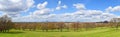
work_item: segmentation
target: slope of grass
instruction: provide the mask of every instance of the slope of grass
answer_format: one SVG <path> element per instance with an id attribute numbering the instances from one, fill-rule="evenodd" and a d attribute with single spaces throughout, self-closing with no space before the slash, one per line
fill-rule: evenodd
<path id="1" fill-rule="evenodd" d="M 115 31 L 115 30 L 108 28 L 100 29 L 102 28 L 98 28 L 96 29 L 95 29 L 84 31 L 72 32 L 74 31 L 66 32 L 67 31 L 59 32 L 55 31 L 51 32 L 52 31 L 47 32 L 35 31 L 24 31 L 20 30 L 22 31 L 18 30 L 12 30 L 9 32 L 4 33 L 0 33 L 0 37 L 120 37 L 120 30 Z"/>

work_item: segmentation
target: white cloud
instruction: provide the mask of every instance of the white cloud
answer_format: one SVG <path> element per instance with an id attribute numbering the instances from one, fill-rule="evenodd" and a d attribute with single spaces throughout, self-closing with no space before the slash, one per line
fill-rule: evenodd
<path id="1" fill-rule="evenodd" d="M 31 14 L 36 15 L 49 15 L 50 13 L 51 12 L 55 10 L 48 8 L 46 8 L 46 7 L 48 3 L 46 0 L 45 2 L 41 3 L 40 2 L 37 6 L 38 10 L 36 10 Z"/>
<path id="2" fill-rule="evenodd" d="M 57 15 L 55 14 L 51 14 L 47 16 L 49 17 L 52 18 L 50 17 L 55 17 Z"/>
<path id="3" fill-rule="evenodd" d="M 106 9 L 105 9 L 107 13 L 110 12 L 111 12 L 112 8 L 111 6 L 109 7 Z"/>
<path id="4" fill-rule="evenodd" d="M 58 1 L 58 5 L 62 4 L 61 3 L 61 1 Z"/>
<path id="5" fill-rule="evenodd" d="M 62 8 L 58 6 L 57 8 L 56 6 L 56 10 L 60 10 Z"/>
<path id="6" fill-rule="evenodd" d="M 46 7 L 48 3 L 48 2 L 45 1 L 44 3 L 39 3 L 37 6 L 38 9 L 42 9 Z"/>
<path id="7" fill-rule="evenodd" d="M 33 12 L 33 15 L 46 15 L 51 14 L 49 13 L 53 10 L 47 8 L 43 9 L 37 10 Z"/>
<path id="8" fill-rule="evenodd" d="M 9 14 L 14 14 L 18 13 L 22 11 L 25 11 L 32 7 L 34 5 L 34 1 L 32 0 L 1 0 L 0 3 L 0 11 L 5 12 Z"/>
<path id="9" fill-rule="evenodd" d="M 75 15 L 84 15 L 85 13 L 85 11 L 84 10 L 80 10 L 73 13 Z"/>
<path id="10" fill-rule="evenodd" d="M 66 9 L 68 7 L 65 5 L 61 6 L 57 6 L 56 9 L 57 10 Z"/>
<path id="11" fill-rule="evenodd" d="M 61 20 L 66 21 L 71 21 L 78 22 L 76 21 L 88 22 L 92 22 L 101 21 L 110 20 L 112 18 L 117 17 L 115 15 L 110 13 L 106 13 L 102 11 L 98 10 L 78 10 L 78 11 L 71 13 L 69 13 L 61 14 L 62 18 L 58 18 Z M 59 17 L 60 17 L 60 16 L 59 15 Z"/>
<path id="12" fill-rule="evenodd" d="M 65 5 L 61 6 L 61 1 L 58 1 L 58 6 L 57 4 L 56 10 L 66 9 L 67 7 L 67 5 Z"/>
<path id="13" fill-rule="evenodd" d="M 116 16 L 113 14 L 108 13 L 104 13 L 100 16 L 104 18 L 108 18 L 111 17 L 109 18 L 114 17 Z"/>
<path id="14" fill-rule="evenodd" d="M 55 20 L 54 18 L 56 18 L 56 14 L 50 14 L 48 15 L 44 15 L 40 16 L 36 15 L 30 15 L 24 16 L 13 18 L 13 22 L 43 22 Z"/>
<path id="15" fill-rule="evenodd" d="M 114 7 L 113 7 L 112 11 L 120 11 L 120 6 L 116 6 Z"/>
<path id="16" fill-rule="evenodd" d="M 97 10 L 88 10 L 88 13 L 85 14 L 92 15 L 99 15 L 103 13 L 103 11 Z"/>
<path id="17" fill-rule="evenodd" d="M 111 20 L 113 18 L 119 17 L 113 14 L 107 13 L 103 13 L 101 16 L 102 19 L 107 20 Z"/>
<path id="18" fill-rule="evenodd" d="M 112 18 L 116 17 L 115 15 L 109 13 L 100 13 L 99 15 L 98 13 L 95 14 L 94 12 L 93 14 L 89 14 L 90 13 L 89 10 L 84 10 L 83 12 L 63 13 L 63 14 L 48 14 L 48 15 L 41 15 L 39 16 L 39 15 L 29 15 L 29 16 L 27 16 L 26 17 L 24 16 L 24 18 L 19 18 L 15 20 L 21 19 L 22 20 L 24 19 L 24 20 L 27 20 L 27 22 L 31 22 L 32 21 L 33 22 L 35 21 L 35 22 L 46 22 L 46 21 L 49 21 L 49 22 L 78 22 L 79 20 L 80 22 L 96 22 L 96 21 L 104 21 L 104 20 L 110 20 Z M 99 12 L 99 10 L 96 10 L 96 12 L 98 11 Z M 94 10 L 91 10 L 91 11 L 94 11 Z M 86 12 L 86 13 L 83 13 L 83 12 Z M 31 20 L 31 21 L 28 21 L 28 20 Z M 86 13 L 88 13 L 87 15 Z M 89 15 L 88 15 L 89 14 Z"/>
<path id="19" fill-rule="evenodd" d="M 79 10 L 73 13 L 76 15 L 99 15 L 103 13 L 102 11 L 98 10 Z"/>
<path id="20" fill-rule="evenodd" d="M 120 11 L 120 6 L 111 7 L 111 6 L 107 8 L 106 11 L 107 12 L 116 12 Z"/>
<path id="21" fill-rule="evenodd" d="M 78 4 L 73 4 L 73 6 L 74 6 L 78 9 L 86 9 L 84 4 L 76 3 Z"/>
<path id="22" fill-rule="evenodd" d="M 68 13 L 57 14 L 49 13 L 53 11 L 54 10 L 50 8 L 46 8 L 47 4 L 42 7 L 43 8 L 38 8 L 38 10 L 34 11 L 34 12 L 27 16 L 17 17 L 19 18 L 14 18 L 14 21 L 17 21 L 15 20 L 19 21 L 20 20 L 21 22 L 21 19 L 23 23 L 25 21 L 28 22 L 44 22 L 48 21 L 53 22 L 79 22 L 77 21 L 84 22 L 95 22 L 109 20 L 112 18 L 117 17 L 116 15 L 109 13 L 109 11 L 115 10 L 115 11 L 120 8 L 116 7 L 118 6 L 112 8 L 112 7 L 107 8 L 109 9 L 105 9 L 108 11 L 94 10 L 89 10 L 85 8 L 84 4 L 79 4 L 81 3 L 77 4 L 79 3 L 72 5 L 75 6 L 77 10 L 71 13 L 68 12 Z M 65 7 L 61 6 L 57 8 L 60 9 L 62 8 L 60 7 L 66 8 L 67 6 L 66 7 L 64 6 Z M 59 1 L 58 4 L 61 4 L 61 1 Z M 42 3 L 43 4 L 46 2 Z M 39 7 L 41 6 L 36 6 Z M 39 4 L 38 3 L 38 5 L 39 5 Z"/>
<path id="23" fill-rule="evenodd" d="M 22 0 L 8 0 L 14 3 L 20 2 Z"/>
<path id="24" fill-rule="evenodd" d="M 65 5 L 63 5 L 62 8 L 67 8 L 67 6 Z"/>

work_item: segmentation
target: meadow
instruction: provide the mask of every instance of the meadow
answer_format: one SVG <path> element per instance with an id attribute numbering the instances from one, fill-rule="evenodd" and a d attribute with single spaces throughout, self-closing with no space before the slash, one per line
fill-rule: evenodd
<path id="1" fill-rule="evenodd" d="M 120 35 L 120 30 L 118 30 L 120 29 L 116 30 L 113 28 L 95 28 L 93 29 L 88 30 L 84 30 L 72 31 L 73 30 L 68 31 L 64 30 L 61 32 L 56 30 L 52 31 L 44 32 L 40 30 L 33 31 L 25 30 L 27 31 L 19 30 L 15 30 L 13 29 L 8 32 L 6 32 L 2 33 L 4 32 L 0 33 L 0 37 L 120 37 L 119 33 Z"/>

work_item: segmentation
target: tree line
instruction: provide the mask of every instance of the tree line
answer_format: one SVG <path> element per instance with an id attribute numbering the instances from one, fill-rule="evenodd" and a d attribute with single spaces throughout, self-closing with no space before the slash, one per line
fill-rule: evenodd
<path id="1" fill-rule="evenodd" d="M 116 27 L 115 23 L 93 23 L 85 22 L 87 23 L 74 22 L 16 22 L 14 26 L 14 29 L 21 30 L 28 30 L 33 31 L 38 30 L 47 31 L 52 30 L 50 31 L 58 30 L 62 32 L 64 30 L 68 30 L 66 31 L 72 30 L 77 31 L 81 29 L 89 30 L 90 29 L 99 27 L 103 27 L 116 28 Z M 119 26 L 119 25 L 118 24 L 118 26 Z"/>
<path id="2" fill-rule="evenodd" d="M 12 22 L 10 17 L 9 17 L 6 15 L 5 15 L 1 17 L 0 20 L 0 32 L 9 32 L 10 29 L 23 30 L 28 30 L 32 31 L 39 30 L 46 31 L 46 32 L 50 30 L 52 31 L 57 30 L 61 31 L 62 33 L 63 30 L 67 30 L 67 31 L 71 30 L 76 31 L 84 29 L 87 30 L 99 27 L 104 27 L 115 28 L 117 31 L 120 23 L 119 22 L 115 22 L 118 20 L 113 20 L 113 22 L 106 22 L 106 20 L 104 24 L 104 22 Z"/>

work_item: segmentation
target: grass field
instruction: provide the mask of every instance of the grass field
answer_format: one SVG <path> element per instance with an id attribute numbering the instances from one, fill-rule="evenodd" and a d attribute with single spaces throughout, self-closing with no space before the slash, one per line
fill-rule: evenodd
<path id="1" fill-rule="evenodd" d="M 47 32 L 43 32 L 38 30 L 36 31 L 24 31 L 20 30 L 22 31 L 18 30 L 12 30 L 9 32 L 4 33 L 0 33 L 0 37 L 120 37 L 120 30 L 117 30 L 117 31 L 113 29 L 107 28 L 96 28 L 98 29 L 94 29 L 85 31 L 80 31 L 76 32 L 72 31 L 66 32 L 67 31 L 60 32 L 56 31 L 50 32 L 52 31 Z"/>

